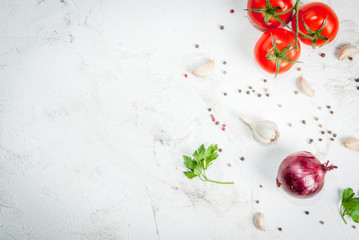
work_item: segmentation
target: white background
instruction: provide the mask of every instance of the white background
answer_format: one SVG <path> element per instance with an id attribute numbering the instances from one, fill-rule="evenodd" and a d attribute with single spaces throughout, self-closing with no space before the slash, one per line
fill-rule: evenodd
<path id="1" fill-rule="evenodd" d="M 0 238 L 6 240 L 67 240 L 162 239 L 166 240 L 187 239 L 305 239 L 309 240 L 334 239 L 359 239 L 359 224 L 354 231 L 352 219 L 345 225 L 338 212 L 341 191 L 348 187 L 359 189 L 359 153 L 344 148 L 342 142 L 348 136 L 359 137 L 359 92 L 354 78 L 359 78 L 359 55 L 354 56 L 354 60 L 339 62 L 336 58 L 339 46 L 346 44 L 359 45 L 359 4 L 358 0 L 326 1 L 337 13 L 340 20 L 340 30 L 335 42 L 317 51 L 302 45 L 301 72 L 294 70 L 276 79 L 263 73 L 254 63 L 253 48 L 261 33 L 252 27 L 244 10 L 247 1 L 241 0 L 121 1 L 107 0 L 0 0 Z M 329 160 L 340 168 L 327 174 L 324 190 L 317 198 L 308 201 L 291 199 L 275 186 L 275 180 L 279 164 L 288 154 L 303 150 L 312 151 L 322 162 Z M 198 179 L 188 180 L 184 175 L 183 154 L 190 155 L 199 145 L 216 143 L 224 150 L 207 174 L 212 179 L 237 182 L 231 186 L 203 183 Z M 268 119 L 277 122 L 281 133 L 279 143 L 264 147 L 254 141 L 250 131 L 237 117 L 241 113 L 260 120 Z M 214 73 L 206 79 L 199 79 L 190 74 L 193 68 L 205 62 L 208 57 L 216 61 Z M 303 74 L 316 91 L 316 97 L 309 98 L 301 94 L 295 95 L 296 81 Z M 259 211 L 265 214 L 269 230 L 263 233 L 253 226 L 253 215 Z M 268 88 L 272 96 L 259 98 L 254 95 L 238 94 L 237 89 L 247 90 L 249 85 L 263 94 L 263 88 Z M 208 107 L 220 122 L 228 125 L 225 132 L 213 124 L 207 111 Z M 320 135 L 319 123 L 323 124 L 323 129 L 337 133 L 336 141 L 330 142 L 328 134 Z M 330 105 L 335 113 L 331 115 L 325 105 Z M 310 146 L 307 142 L 310 138 L 316 140 Z M 327 55 L 324 59 L 319 56 L 322 51 Z M 300 124 L 304 118 L 308 124 Z M 303 214 L 307 209 L 311 215 Z"/>

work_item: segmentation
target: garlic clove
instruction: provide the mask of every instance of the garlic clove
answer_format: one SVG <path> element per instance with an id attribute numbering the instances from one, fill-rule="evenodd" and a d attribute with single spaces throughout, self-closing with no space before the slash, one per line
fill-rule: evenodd
<path id="1" fill-rule="evenodd" d="M 245 124 L 251 128 L 254 124 L 254 121 L 251 119 L 241 114 L 240 113 L 240 118 Z"/>
<path id="2" fill-rule="evenodd" d="M 273 142 L 277 141 L 280 135 L 277 125 L 274 122 L 266 120 L 267 121 L 255 121 L 243 115 L 240 115 L 240 119 L 251 129 L 252 133 L 253 136 L 256 141 L 261 143 L 264 144 L 269 144 Z"/>
<path id="3" fill-rule="evenodd" d="M 204 78 L 205 77 L 209 76 L 212 72 L 214 68 L 214 60 L 212 60 L 208 59 L 206 63 L 203 65 L 199 67 L 192 71 L 192 74 L 198 77 Z"/>
<path id="4" fill-rule="evenodd" d="M 260 212 L 258 213 L 254 216 L 254 220 L 255 226 L 259 229 L 263 231 L 266 231 L 265 221 L 264 214 Z"/>
<path id="5" fill-rule="evenodd" d="M 270 121 L 262 121 L 257 124 L 256 127 L 256 132 L 254 132 L 255 139 L 260 142 L 266 144 L 268 144 L 276 141 L 279 137 L 279 132 L 277 126 L 274 122 Z"/>
<path id="6" fill-rule="evenodd" d="M 357 139 L 353 137 L 348 137 L 344 142 L 344 147 L 346 147 L 346 148 L 359 151 L 359 139 Z"/>
<path id="7" fill-rule="evenodd" d="M 342 48 L 341 49 L 338 56 L 338 59 L 341 61 L 349 57 L 354 54 L 358 53 L 359 51 L 359 50 L 356 46 L 348 45 L 350 46 L 345 46 Z"/>
<path id="8" fill-rule="evenodd" d="M 315 93 L 315 92 L 310 85 L 303 76 L 301 76 L 298 81 L 298 87 L 301 92 L 306 95 L 310 97 L 313 97 Z"/>

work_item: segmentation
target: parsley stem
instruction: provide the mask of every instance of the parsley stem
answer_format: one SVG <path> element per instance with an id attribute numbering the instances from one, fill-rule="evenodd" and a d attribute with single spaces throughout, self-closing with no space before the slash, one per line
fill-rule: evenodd
<path id="1" fill-rule="evenodd" d="M 342 214 L 341 216 L 343 220 L 345 223 L 346 225 L 347 223 L 344 217 L 346 215 Z"/>
<path id="2" fill-rule="evenodd" d="M 205 179 L 205 180 L 202 179 L 202 181 L 207 181 L 214 183 L 223 184 L 234 184 L 234 182 L 221 182 L 208 179 L 205 174 L 202 173 L 202 174 Z"/>
<path id="3" fill-rule="evenodd" d="M 208 179 L 204 180 L 207 181 L 214 183 L 223 184 L 234 184 L 234 182 L 221 182 Z"/>
<path id="4" fill-rule="evenodd" d="M 340 213 L 342 218 L 346 225 L 347 223 L 344 217 L 347 213 L 346 214 L 346 210 L 343 211 L 343 204 L 341 204 L 340 209 Z"/>

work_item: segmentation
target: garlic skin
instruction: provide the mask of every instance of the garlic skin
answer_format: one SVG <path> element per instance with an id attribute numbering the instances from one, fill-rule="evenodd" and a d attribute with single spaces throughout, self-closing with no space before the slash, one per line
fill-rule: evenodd
<path id="1" fill-rule="evenodd" d="M 298 81 L 298 87 L 301 92 L 306 95 L 310 97 L 313 97 L 315 93 L 315 92 L 310 85 L 303 76 L 301 76 Z"/>
<path id="2" fill-rule="evenodd" d="M 209 76 L 212 72 L 214 68 L 214 60 L 212 60 L 208 59 L 206 63 L 203 65 L 192 71 L 192 74 L 198 77 L 203 78 Z"/>
<path id="3" fill-rule="evenodd" d="M 265 221 L 264 214 L 260 212 L 258 213 L 254 216 L 254 220 L 255 226 L 259 229 L 263 231 L 266 231 Z"/>
<path id="4" fill-rule="evenodd" d="M 344 142 L 344 147 L 346 147 L 346 148 L 359 151 L 359 139 L 352 137 L 348 137 Z"/>
<path id="5" fill-rule="evenodd" d="M 240 115 L 240 119 L 251 129 L 254 139 L 258 142 L 264 144 L 269 144 L 274 142 L 277 141 L 280 135 L 277 125 L 277 124 L 273 122 L 268 120 L 264 121 L 255 121 L 243 115 Z"/>
<path id="6" fill-rule="evenodd" d="M 359 52 L 359 50 L 356 46 L 348 45 L 350 46 L 345 46 L 342 48 L 341 49 L 338 56 L 338 60 L 342 61 L 354 54 L 355 54 Z"/>

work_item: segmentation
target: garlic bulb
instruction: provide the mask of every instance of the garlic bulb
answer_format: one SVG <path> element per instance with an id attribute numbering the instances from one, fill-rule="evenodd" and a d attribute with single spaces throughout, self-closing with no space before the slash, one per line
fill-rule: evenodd
<path id="1" fill-rule="evenodd" d="M 313 97 L 315 93 L 315 92 L 310 85 L 304 78 L 303 76 L 299 78 L 298 83 L 298 87 L 301 92 L 306 95 L 310 97 Z"/>
<path id="2" fill-rule="evenodd" d="M 192 75 L 193 73 L 195 76 L 203 78 L 206 77 L 212 73 L 214 66 L 214 61 L 209 59 L 208 59 L 206 63 L 203 65 L 192 71 Z"/>
<path id="3" fill-rule="evenodd" d="M 355 54 L 359 52 L 359 49 L 355 46 L 348 45 L 350 46 L 344 46 L 340 51 L 338 56 L 338 60 L 342 61 L 347 58 L 354 54 Z"/>
<path id="4" fill-rule="evenodd" d="M 261 213 L 257 213 L 254 217 L 254 220 L 255 226 L 259 229 L 263 231 L 266 231 L 265 223 L 264 214 L 260 212 Z"/>
<path id="5" fill-rule="evenodd" d="M 255 121 L 249 118 L 242 115 L 240 115 L 240 119 L 251 129 L 254 139 L 259 142 L 263 144 L 269 144 L 278 140 L 280 134 L 277 125 L 273 122 L 268 120 L 264 121 Z"/>
<path id="6" fill-rule="evenodd" d="M 355 150 L 359 151 L 359 139 L 357 139 L 353 137 L 349 137 L 345 140 L 344 145 L 344 147 L 354 150 Z"/>

